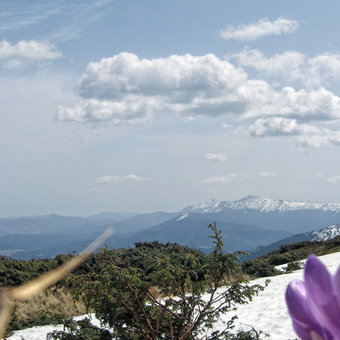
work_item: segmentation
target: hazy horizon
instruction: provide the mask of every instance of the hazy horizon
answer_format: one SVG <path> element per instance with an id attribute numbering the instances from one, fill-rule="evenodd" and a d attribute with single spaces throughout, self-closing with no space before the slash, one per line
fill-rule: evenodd
<path id="1" fill-rule="evenodd" d="M 110 210 L 104 211 L 100 210 L 90 213 L 82 215 L 80 214 L 64 214 L 53 211 L 49 212 L 44 212 L 37 214 L 27 215 L 23 215 L 1 216 L 0 217 L 5 219 L 8 218 L 28 218 L 33 217 L 55 215 L 69 217 L 81 217 L 83 218 L 92 217 L 96 215 L 107 214 L 137 214 L 135 215 L 144 214 L 150 214 L 160 212 L 166 212 L 171 213 L 180 212 L 185 209 L 193 206 L 202 204 L 210 202 L 215 200 L 218 201 L 238 201 L 249 196 L 255 196 L 261 198 L 265 198 L 274 200 L 279 200 L 291 202 L 306 203 L 325 204 L 329 203 L 340 204 L 340 202 L 324 202 L 318 201 L 286 200 L 278 198 L 260 196 L 256 195 L 247 195 L 236 199 L 228 200 L 217 200 L 214 198 L 209 199 L 205 201 L 197 202 L 194 204 L 187 204 L 178 208 L 174 210 L 168 210 L 164 209 L 162 210 L 138 211 L 132 210 L 134 209 L 119 211 L 121 210 Z"/>

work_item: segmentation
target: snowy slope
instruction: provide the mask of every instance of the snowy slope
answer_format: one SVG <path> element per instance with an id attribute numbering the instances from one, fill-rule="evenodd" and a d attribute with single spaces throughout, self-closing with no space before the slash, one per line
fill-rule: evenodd
<path id="1" fill-rule="evenodd" d="M 63 330 L 63 326 L 61 325 L 48 325 L 44 326 L 41 326 L 24 329 L 19 331 L 15 331 L 11 336 L 6 339 L 9 340 L 42 340 L 46 339 L 48 333 L 55 331 L 53 330 L 57 330 L 59 331 Z M 88 315 L 76 317 L 73 319 L 78 320 L 80 320 L 86 317 L 89 317 L 92 321 L 93 324 L 99 327 L 100 325 L 100 321 L 95 318 L 93 314 Z"/>
<path id="2" fill-rule="evenodd" d="M 272 281 L 267 288 L 256 297 L 253 300 L 250 304 L 240 306 L 237 313 L 238 319 L 236 323 L 239 328 L 247 328 L 247 325 L 253 325 L 256 329 L 261 330 L 271 335 L 270 339 L 277 340 L 289 340 L 297 338 L 291 327 L 291 320 L 287 312 L 284 296 L 286 287 L 292 279 L 303 279 L 303 270 L 299 270 L 292 273 L 268 278 Z M 340 252 L 319 257 L 332 273 L 336 272 L 337 267 L 340 263 Z M 265 283 L 266 277 L 253 281 L 253 283 Z M 230 313 L 224 317 L 232 315 L 234 313 Z M 218 327 L 222 327 L 221 323 Z"/>
<path id="3" fill-rule="evenodd" d="M 269 278 L 271 281 L 268 287 L 256 297 L 253 300 L 250 304 L 239 306 L 238 311 L 229 313 L 224 315 L 224 321 L 229 320 L 233 315 L 238 314 L 238 319 L 236 322 L 237 328 L 247 329 L 252 324 L 257 330 L 261 330 L 271 335 L 270 339 L 275 340 L 291 340 L 296 338 L 291 326 L 291 321 L 288 315 L 284 299 L 284 295 L 287 284 L 294 279 L 302 279 L 303 273 L 302 269 L 292 273 Z M 18 331 L 7 340 L 22 340 L 21 335 L 26 340 L 40 340 L 45 339 L 47 333 L 54 329 L 61 329 L 61 326 L 42 326 Z M 333 274 L 340 263 L 340 252 L 319 257 Z M 251 282 L 263 284 L 267 278 L 262 278 Z M 218 323 L 216 329 L 224 329 L 223 323 Z"/>
<path id="4" fill-rule="evenodd" d="M 231 201 L 220 201 L 213 199 L 207 202 L 189 207 L 183 210 L 187 211 L 199 213 L 217 213 L 221 211 L 226 208 L 235 209 L 239 210 L 242 209 L 251 209 L 258 210 L 262 212 L 268 212 L 273 211 L 284 212 L 296 210 L 316 210 L 340 212 L 340 203 L 325 203 L 297 202 L 282 200 L 276 200 L 268 198 L 264 198 L 259 196 L 249 195 L 239 200 Z"/>

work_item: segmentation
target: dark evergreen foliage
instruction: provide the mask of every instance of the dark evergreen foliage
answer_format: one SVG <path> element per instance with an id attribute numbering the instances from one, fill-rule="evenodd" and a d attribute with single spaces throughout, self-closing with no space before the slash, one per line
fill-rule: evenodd
<path id="1" fill-rule="evenodd" d="M 260 277 L 264 277 L 282 274 L 282 272 L 275 269 L 274 267 L 281 264 L 289 263 L 299 261 L 307 258 L 310 254 L 314 254 L 318 256 L 326 255 L 327 254 L 340 251 L 340 238 L 339 236 L 326 241 L 305 241 L 293 244 L 288 244 L 280 246 L 280 248 L 270 253 L 259 257 L 250 261 L 243 262 L 242 266 L 244 272 L 248 274 L 253 278 Z M 293 264 L 289 266 L 292 268 Z"/>
<path id="2" fill-rule="evenodd" d="M 174 244 L 163 245 L 157 242 L 147 243 L 138 243 L 136 247 L 127 251 L 121 250 L 119 254 L 104 249 L 101 254 L 105 257 L 104 265 L 99 272 L 79 275 L 74 275 L 71 284 L 76 296 L 83 298 L 89 309 L 94 310 L 98 318 L 111 329 L 112 338 L 131 340 L 150 339 L 150 340 L 163 339 L 185 340 L 202 338 L 209 339 L 258 339 L 258 332 L 240 332 L 238 336 L 231 333 L 234 318 L 225 324 L 225 331 L 213 333 L 209 335 L 209 331 L 220 318 L 221 314 L 234 309 L 236 304 L 244 304 L 251 300 L 254 295 L 265 288 L 258 285 L 249 286 L 242 274 L 237 254 L 224 254 L 222 250 L 223 245 L 221 233 L 214 224 L 208 226 L 214 232 L 211 237 L 215 247 L 211 254 L 206 255 L 196 250 Z M 60 333 L 55 336 L 51 334 L 52 339 L 75 339 L 81 326 L 64 333 L 65 338 Z M 219 291 L 221 285 L 227 286 Z"/>

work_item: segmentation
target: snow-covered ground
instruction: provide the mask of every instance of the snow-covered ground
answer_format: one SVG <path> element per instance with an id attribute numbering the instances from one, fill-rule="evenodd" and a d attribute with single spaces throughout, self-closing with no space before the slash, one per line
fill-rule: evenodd
<path id="1" fill-rule="evenodd" d="M 224 316 L 224 320 L 228 320 L 237 313 L 238 317 L 236 324 L 237 328 L 242 328 L 247 329 L 252 325 L 256 330 L 260 330 L 271 335 L 270 339 L 277 340 L 291 340 L 297 338 L 291 327 L 291 321 L 288 315 L 284 299 L 284 295 L 287 284 L 294 279 L 302 279 L 303 275 L 303 270 L 299 270 L 292 273 L 269 278 L 271 281 L 267 288 L 256 297 L 254 298 L 252 302 L 246 305 L 241 305 L 236 312 L 229 313 Z M 18 331 L 8 338 L 8 340 L 40 340 L 46 339 L 47 333 L 57 329 L 61 330 L 62 326 L 40 326 Z M 334 273 L 337 267 L 340 263 L 340 252 L 320 257 L 322 261 L 328 268 L 330 272 Z M 263 284 L 267 278 L 253 280 L 252 283 L 258 283 Z M 218 323 L 215 328 L 224 329 L 223 323 Z"/>
<path id="2" fill-rule="evenodd" d="M 11 336 L 6 339 L 11 340 L 42 340 L 46 339 L 47 334 L 55 330 L 63 330 L 63 326 L 61 325 L 47 325 L 45 326 L 39 326 L 16 331 Z M 73 318 L 76 320 L 80 320 L 86 317 L 89 317 L 94 325 L 99 326 L 100 324 L 99 320 L 98 320 L 94 317 L 94 313 L 89 315 L 80 316 Z"/>

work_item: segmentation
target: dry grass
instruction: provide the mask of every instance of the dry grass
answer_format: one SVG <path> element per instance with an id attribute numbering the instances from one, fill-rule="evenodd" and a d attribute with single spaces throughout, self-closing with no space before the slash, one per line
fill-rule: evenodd
<path id="1" fill-rule="evenodd" d="M 32 326 L 54 323 L 59 323 L 64 318 L 85 314 L 86 310 L 84 303 L 80 301 L 75 301 L 71 293 L 65 288 L 50 288 L 44 292 L 40 293 L 33 298 L 27 301 L 20 301 L 12 302 L 13 313 L 9 328 L 12 330 L 24 328 Z"/>
<path id="2" fill-rule="evenodd" d="M 68 260 L 57 268 L 46 273 L 37 278 L 16 287 L 8 287 L 0 290 L 0 336 L 3 337 L 7 330 L 9 321 L 11 321 L 10 325 L 11 329 L 17 329 L 31 325 L 32 319 L 35 325 L 61 321 L 61 319 L 68 316 L 65 312 L 65 308 L 60 309 L 61 304 L 58 302 L 67 302 L 66 306 L 71 302 L 71 308 L 68 306 L 66 309 L 67 313 L 71 309 L 73 313 L 75 308 L 77 310 L 77 304 L 66 290 L 60 290 L 58 295 L 58 290 L 50 290 L 50 294 L 46 292 L 48 288 L 55 284 L 66 275 L 76 268 L 80 264 L 89 257 L 89 255 L 103 243 L 107 238 L 111 236 L 113 231 L 110 227 L 94 241 L 82 252 L 78 255 Z M 15 313 L 11 319 L 11 309 Z M 50 301 L 44 300 L 50 295 Z M 37 313 L 34 317 L 33 310 Z M 24 302 L 29 300 L 33 302 Z M 25 318 L 28 323 L 24 322 Z M 39 293 L 42 296 L 39 298 Z M 81 313 L 79 310 L 77 313 Z"/>

